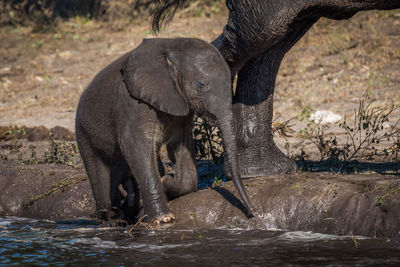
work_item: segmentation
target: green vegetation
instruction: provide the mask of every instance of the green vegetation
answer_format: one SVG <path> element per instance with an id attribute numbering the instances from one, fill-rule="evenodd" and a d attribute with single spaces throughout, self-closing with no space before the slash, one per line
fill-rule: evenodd
<path id="1" fill-rule="evenodd" d="M 41 162 L 37 157 L 36 146 L 31 145 L 30 147 L 29 145 L 29 148 L 31 152 L 30 158 L 26 161 L 24 162 L 30 164 L 35 165 L 39 164 Z"/>
<path id="2" fill-rule="evenodd" d="M 214 177 L 214 180 L 211 187 L 215 187 L 220 186 L 223 181 L 224 180 L 217 178 L 219 177 Z"/>
<path id="3" fill-rule="evenodd" d="M 11 138 L 12 136 L 11 144 L 12 142 L 11 149 L 11 150 L 15 152 L 19 152 L 19 151 L 22 146 L 22 145 L 19 140 L 20 139 L 24 137 L 26 133 L 24 128 L 19 128 L 15 127 L 14 129 L 10 129 L 8 132 L 8 134 Z"/>
<path id="4" fill-rule="evenodd" d="M 55 140 L 54 135 L 51 131 L 50 133 L 49 140 L 49 151 L 45 153 L 44 160 L 45 163 L 53 163 L 75 167 L 76 165 L 75 160 L 74 158 L 79 155 L 77 145 L 74 143 L 68 143 L 64 140 Z"/>
<path id="5" fill-rule="evenodd" d="M 384 209 L 384 201 L 382 197 L 383 196 L 378 196 L 377 199 L 376 206 L 382 209 Z"/>
<path id="6" fill-rule="evenodd" d="M 22 139 L 27 138 L 27 132 L 32 131 L 32 129 L 23 127 L 19 128 L 13 125 L 7 132 L 5 136 L 1 138 L 10 142 L 3 147 L 7 147 L 11 154 L 17 153 L 17 159 L 23 163 L 28 165 L 47 164 L 55 164 L 68 166 L 72 167 L 76 167 L 76 163 L 79 158 L 79 154 L 77 146 L 75 142 L 68 142 L 61 137 L 57 136 L 52 132 L 50 131 L 48 139 L 48 149 L 38 155 L 38 147 L 33 145 L 28 145 L 29 153 L 24 146 Z M 7 160 L 7 156 L 1 156 Z M 29 154 L 27 159 L 27 155 Z"/>
<path id="7" fill-rule="evenodd" d="M 392 185 L 381 185 L 375 190 L 381 194 L 377 196 L 376 201 L 376 206 L 380 208 L 380 209 L 385 212 L 389 211 L 386 209 L 386 200 L 388 200 L 392 195 L 392 197 L 397 194 L 400 193 L 400 185 L 396 184 L 395 185 L 391 184 Z"/>
<path id="8" fill-rule="evenodd" d="M 305 187 L 301 185 L 299 184 L 301 183 L 297 183 L 293 185 L 292 184 L 292 188 L 299 192 L 303 193 L 305 189 Z"/>

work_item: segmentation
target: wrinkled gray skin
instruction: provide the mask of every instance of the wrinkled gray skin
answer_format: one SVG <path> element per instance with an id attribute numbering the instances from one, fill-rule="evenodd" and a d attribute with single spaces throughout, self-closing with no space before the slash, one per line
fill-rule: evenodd
<path id="1" fill-rule="evenodd" d="M 273 140 L 271 129 L 273 110 L 273 98 L 276 76 L 282 60 L 285 54 L 312 26 L 321 17 L 325 17 L 338 20 L 350 18 L 359 11 L 376 9 L 383 10 L 400 8 L 400 0 L 259 0 L 227 0 L 226 4 L 229 10 L 229 18 L 223 32 L 212 44 L 216 46 L 230 66 L 232 75 L 238 74 L 238 80 L 236 92 L 233 101 L 234 120 L 237 124 L 238 149 L 241 177 L 254 177 L 269 174 L 293 171 L 297 169 L 295 162 L 284 155 L 276 146 Z M 157 32 L 163 21 L 168 22 L 172 17 L 176 9 L 191 0 L 153 0 L 157 5 L 153 12 L 153 29 Z"/>
<path id="2" fill-rule="evenodd" d="M 134 50 L 116 60 L 100 72 L 81 96 L 76 119 L 76 132 L 78 145 L 93 191 L 99 218 L 106 220 L 113 216 L 112 210 L 124 209 L 127 220 L 132 220 L 137 212 L 138 195 L 138 186 L 143 202 L 144 212 L 149 220 L 159 223 L 172 221 L 174 216 L 167 206 L 167 198 L 174 198 L 197 190 L 197 178 L 194 160 L 194 148 L 192 135 L 193 112 L 215 123 L 220 126 L 225 146 L 226 158 L 239 194 L 250 212 L 252 208 L 245 192 L 237 169 L 236 140 L 234 135 L 232 111 L 231 75 L 228 65 L 215 47 L 201 40 L 180 38 L 182 39 L 146 39 Z M 165 175 L 158 155 L 161 144 L 166 144 L 169 156 L 174 165 L 175 176 Z M 121 195 L 118 188 L 121 183 L 127 193 L 121 208 Z"/>

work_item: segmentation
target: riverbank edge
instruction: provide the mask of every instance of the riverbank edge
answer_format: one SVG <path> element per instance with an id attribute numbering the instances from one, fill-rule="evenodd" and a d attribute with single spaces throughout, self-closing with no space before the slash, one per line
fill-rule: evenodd
<path id="1" fill-rule="evenodd" d="M 393 237 L 399 235 L 400 213 L 400 180 L 398 176 L 371 174 L 342 175 L 326 173 L 297 173 L 253 178 L 244 180 L 244 185 L 257 212 L 254 217 L 248 218 L 244 207 L 241 203 L 232 182 L 223 183 L 216 187 L 204 189 L 168 202 L 176 217 L 176 222 L 167 228 L 174 229 L 276 229 L 295 231 L 311 231 L 321 233 L 341 235 L 359 235 L 373 237 Z M 0 173 L 0 216 L 14 216 L 40 219 L 67 220 L 82 218 L 93 219 L 95 210 L 94 200 L 84 169 L 68 168 L 55 165 L 41 164 L 32 166 L 2 166 Z"/>

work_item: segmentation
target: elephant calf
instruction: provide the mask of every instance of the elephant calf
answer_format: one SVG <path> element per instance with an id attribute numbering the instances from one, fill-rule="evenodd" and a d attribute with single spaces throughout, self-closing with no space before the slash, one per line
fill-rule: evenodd
<path id="1" fill-rule="evenodd" d="M 95 77 L 81 97 L 77 111 L 76 124 L 76 133 L 78 145 L 92 188 L 98 212 L 106 212 L 120 206 L 121 198 L 118 188 L 121 183 L 129 194 L 123 203 L 128 203 L 128 208 L 134 209 L 138 201 L 137 186 L 142 196 L 144 212 L 152 222 L 167 223 L 175 219 L 167 204 L 167 197 L 172 198 L 195 191 L 197 187 L 197 178 L 194 160 L 194 149 L 192 133 L 193 124 L 192 119 L 194 113 L 220 126 L 223 137 L 227 163 L 231 170 L 232 179 L 244 203 L 251 213 L 252 208 L 245 192 L 237 169 L 236 142 L 232 113 L 231 76 L 229 68 L 216 48 L 201 40 L 182 38 L 178 39 L 146 39 L 134 50 L 124 55 L 106 67 Z M 160 166 L 159 149 L 162 144 L 166 144 L 169 156 L 174 165 L 175 176 L 164 175 Z"/>

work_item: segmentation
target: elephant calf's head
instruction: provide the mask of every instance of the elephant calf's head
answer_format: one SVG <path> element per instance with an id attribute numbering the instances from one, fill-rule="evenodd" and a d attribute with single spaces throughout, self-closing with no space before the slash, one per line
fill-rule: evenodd
<path id="1" fill-rule="evenodd" d="M 225 115 L 222 109 L 226 104 L 230 104 L 232 96 L 231 92 L 230 71 L 222 56 L 213 46 L 201 40 L 181 38 L 183 39 L 145 39 L 140 46 L 129 55 L 123 64 L 122 71 L 124 82 L 131 95 L 135 98 L 142 100 L 161 111 L 178 116 L 185 116 L 191 110 L 201 116 L 215 120 L 219 116 Z"/>

